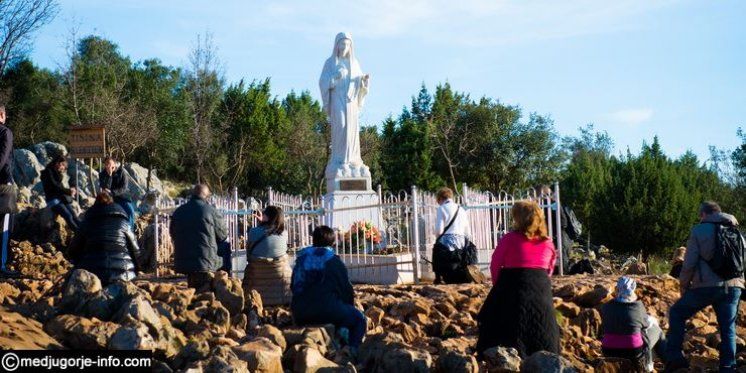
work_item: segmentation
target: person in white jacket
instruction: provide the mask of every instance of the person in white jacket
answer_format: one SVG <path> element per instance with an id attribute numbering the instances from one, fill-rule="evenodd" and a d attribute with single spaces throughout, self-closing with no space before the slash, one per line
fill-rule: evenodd
<path id="1" fill-rule="evenodd" d="M 448 188 L 442 188 L 437 193 L 436 198 L 439 205 L 436 215 L 436 229 L 435 233 L 438 237 L 437 241 L 433 248 L 432 260 L 436 283 L 443 281 L 447 283 L 461 283 L 469 281 L 465 275 L 462 260 L 463 250 L 466 246 L 469 229 L 469 222 L 468 215 L 453 199 L 453 191 Z"/>

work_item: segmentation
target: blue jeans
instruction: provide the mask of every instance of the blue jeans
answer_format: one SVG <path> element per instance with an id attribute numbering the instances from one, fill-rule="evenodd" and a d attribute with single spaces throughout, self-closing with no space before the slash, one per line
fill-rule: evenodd
<path id="1" fill-rule="evenodd" d="M 716 315 L 720 330 L 721 339 L 720 350 L 720 368 L 721 372 L 735 371 L 736 365 L 736 320 L 739 302 L 742 289 L 734 287 L 706 287 L 687 290 L 681 298 L 669 310 L 669 329 L 667 337 L 666 355 L 666 363 L 685 360 L 682 349 L 685 331 L 685 324 L 688 319 L 707 306 L 712 305 Z"/>
<path id="2" fill-rule="evenodd" d="M 65 203 L 61 203 L 54 204 L 51 208 L 52 212 L 57 216 L 62 216 L 62 217 L 70 228 L 74 231 L 77 232 L 79 228 L 80 221 L 76 215 L 74 214 L 71 206 Z"/>

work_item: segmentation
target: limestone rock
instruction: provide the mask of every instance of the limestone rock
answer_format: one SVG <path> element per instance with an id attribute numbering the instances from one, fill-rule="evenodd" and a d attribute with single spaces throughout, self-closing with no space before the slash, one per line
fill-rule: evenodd
<path id="1" fill-rule="evenodd" d="M 521 362 L 521 372 L 532 373 L 553 372 L 562 373 L 576 373 L 576 370 L 569 361 L 559 355 L 544 351 L 540 351 L 533 354 Z"/>
<path id="2" fill-rule="evenodd" d="M 440 373 L 453 373 L 457 372 L 462 373 L 475 373 L 479 372 L 479 364 L 474 356 L 460 353 L 453 351 L 448 351 L 439 356 L 435 364 L 435 372 Z"/>
<path id="3" fill-rule="evenodd" d="M 571 320 L 571 324 L 579 326 L 583 335 L 588 337 L 595 338 L 599 335 L 600 330 L 602 321 L 599 311 L 593 308 L 586 308 L 588 309 L 583 309 L 577 317 Z"/>
<path id="4" fill-rule="evenodd" d="M 596 373 L 616 373 L 633 372 L 638 371 L 637 367 L 633 363 L 633 362 L 627 359 L 615 358 L 601 358 L 596 364 L 594 368 Z"/>
<path id="5" fill-rule="evenodd" d="M 192 362 L 200 360 L 206 359 L 210 353 L 209 344 L 203 340 L 193 340 L 195 339 L 189 341 L 173 360 L 173 366 L 178 369 L 180 369 Z"/>
<path id="6" fill-rule="evenodd" d="M 212 282 L 212 286 L 216 297 L 222 304 L 229 311 L 231 315 L 237 315 L 242 312 L 244 305 L 244 294 L 240 280 L 230 277 L 229 274 L 223 271 L 218 271 L 215 276 Z"/>
<path id="7" fill-rule="evenodd" d="M 521 368 L 521 359 L 518 351 L 514 348 L 508 348 L 499 346 L 486 349 L 483 354 L 487 366 L 488 372 L 519 372 Z"/>
<path id="8" fill-rule="evenodd" d="M 114 323 L 72 315 L 60 315 L 51 320 L 46 324 L 44 329 L 57 340 L 61 342 L 66 346 L 73 349 L 106 349 L 110 339 L 118 328 L 118 325 Z"/>
<path id="9" fill-rule="evenodd" d="M 63 288 L 62 299 L 60 305 L 60 310 L 65 313 L 76 313 L 80 312 L 87 301 L 102 289 L 101 283 L 97 276 L 83 269 L 75 269 L 68 278 Z"/>
<path id="10" fill-rule="evenodd" d="M 294 346 L 299 347 L 299 351 L 294 356 L 292 368 L 293 372 L 300 373 L 314 373 L 326 368 L 335 368 L 340 367 L 335 363 L 325 358 L 318 350 L 305 346 Z"/>
<path id="11" fill-rule="evenodd" d="M 286 349 L 287 345 L 286 341 L 282 332 L 277 328 L 269 324 L 265 324 L 260 327 L 257 331 L 257 336 L 266 338 L 278 346 L 284 351 Z"/>
<path id="12" fill-rule="evenodd" d="M 153 338 L 149 333 L 148 328 L 145 324 L 132 320 L 135 322 L 130 322 L 126 325 L 121 325 L 110 338 L 108 348 L 114 350 L 155 350 L 157 345 Z"/>
<path id="13" fill-rule="evenodd" d="M 231 349 L 236 355 L 240 359 L 247 362 L 248 368 L 251 372 L 268 373 L 279 373 L 283 372 L 281 360 L 282 360 L 282 351 L 280 347 L 275 345 L 267 338 L 259 337 L 251 341 Z"/>
<path id="14" fill-rule="evenodd" d="M 62 345 L 46 332 L 43 328 L 41 323 L 32 319 L 27 318 L 16 312 L 10 312 L 0 306 L 0 349 L 6 350 L 19 349 L 29 349 L 33 350 L 48 349 L 61 349 Z"/>
<path id="15" fill-rule="evenodd" d="M 113 318 L 116 322 L 121 322 L 128 316 L 143 323 L 153 330 L 158 330 L 162 328 L 162 324 L 159 315 L 153 308 L 149 301 L 145 299 L 145 297 L 141 295 L 137 295 L 124 304 Z"/>
<path id="16" fill-rule="evenodd" d="M 596 285 L 593 289 L 585 292 L 579 295 L 574 298 L 574 303 L 575 303 L 583 307 L 591 308 L 596 306 L 610 299 L 611 297 L 611 291 L 606 287 L 602 285 Z"/>
<path id="17" fill-rule="evenodd" d="M 379 372 L 418 372 L 425 373 L 429 372 L 432 365 L 432 356 L 426 351 L 407 348 L 396 348 L 394 349 L 390 349 L 384 354 L 380 365 L 378 369 Z"/>
<path id="18" fill-rule="evenodd" d="M 40 181 L 40 174 L 44 167 L 39 162 L 36 156 L 32 151 L 25 149 L 13 149 L 13 155 L 14 161 L 13 176 L 14 180 L 19 187 L 29 187 Z"/>

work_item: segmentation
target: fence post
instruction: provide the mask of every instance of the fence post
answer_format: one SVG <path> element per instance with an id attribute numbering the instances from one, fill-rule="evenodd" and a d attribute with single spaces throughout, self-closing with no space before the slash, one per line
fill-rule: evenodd
<path id="1" fill-rule="evenodd" d="M 564 274 L 563 263 L 564 263 L 562 243 L 561 216 L 561 208 L 559 184 L 558 182 L 554 182 L 554 190 L 556 207 L 555 214 L 555 226 L 556 232 L 557 242 L 556 242 L 559 260 L 559 274 L 562 275 Z"/>
<path id="2" fill-rule="evenodd" d="M 412 190 L 412 198 L 413 220 L 413 228 L 414 254 L 413 265 L 414 281 L 416 284 L 420 282 L 420 261 L 419 216 L 419 208 L 417 187 L 413 185 Z"/>
<path id="3" fill-rule="evenodd" d="M 159 196 L 157 193 L 155 198 L 154 215 L 154 222 L 155 246 L 154 251 L 155 249 L 156 265 L 156 276 L 160 278 L 160 266 L 161 260 L 160 256 L 161 252 L 160 247 L 160 229 L 159 224 L 160 226 L 159 215 Z"/>
<path id="4" fill-rule="evenodd" d="M 273 190 L 271 186 L 269 187 L 268 188 L 268 196 L 267 205 L 269 206 L 274 205 L 274 200 L 273 202 L 274 197 L 273 194 Z"/>

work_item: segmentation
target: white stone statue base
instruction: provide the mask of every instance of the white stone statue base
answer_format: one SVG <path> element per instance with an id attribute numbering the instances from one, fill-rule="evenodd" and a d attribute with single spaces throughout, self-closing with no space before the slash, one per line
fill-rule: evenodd
<path id="1" fill-rule="evenodd" d="M 328 226 L 344 231 L 348 231 L 353 223 L 360 221 L 370 222 L 381 230 L 383 221 L 381 213 L 379 196 L 376 192 L 370 191 L 336 191 L 328 193 L 324 196 L 325 208 L 331 211 L 326 217 Z"/>

